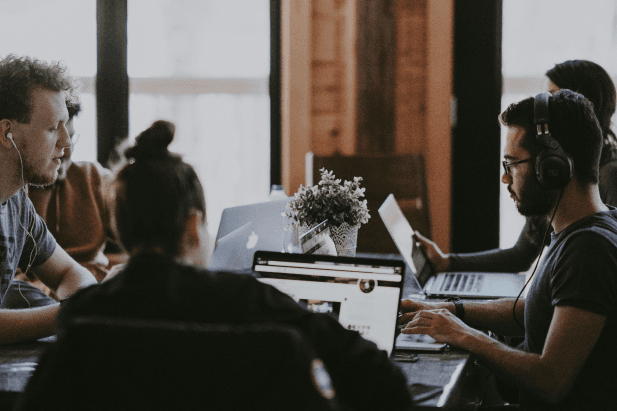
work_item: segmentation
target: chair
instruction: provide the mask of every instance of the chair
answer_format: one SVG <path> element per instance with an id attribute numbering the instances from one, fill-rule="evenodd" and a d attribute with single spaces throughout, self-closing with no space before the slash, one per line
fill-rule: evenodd
<path id="1" fill-rule="evenodd" d="M 277 324 L 249 325 L 208 325 L 128 319 L 114 319 L 98 317 L 82 317 L 74 320 L 52 349 L 46 352 L 18 403 L 17 410 L 182 410 L 192 409 L 225 410 L 333 410 L 336 405 L 329 377 L 322 363 L 316 359 L 307 343 L 295 329 Z"/>
<path id="2" fill-rule="evenodd" d="M 312 176 L 306 176 L 307 185 L 316 184 L 320 181 L 320 169 L 324 168 L 333 172 L 336 177 L 342 180 L 351 180 L 356 176 L 363 177 L 361 187 L 366 188 L 365 195 L 371 216 L 370 221 L 359 229 L 357 252 L 376 253 L 399 253 L 378 213 L 379 208 L 389 194 L 393 193 L 403 212 L 413 228 L 431 239 L 431 227 L 424 155 L 420 154 L 402 155 L 387 154 L 348 156 L 337 155 L 331 156 L 320 156 L 310 153 L 306 156 L 307 170 L 312 170 Z"/>

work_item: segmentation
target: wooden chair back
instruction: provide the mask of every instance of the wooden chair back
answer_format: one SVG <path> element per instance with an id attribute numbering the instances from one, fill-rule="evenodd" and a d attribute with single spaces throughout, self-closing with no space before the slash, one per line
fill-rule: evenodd
<path id="1" fill-rule="evenodd" d="M 312 162 L 312 183 L 317 185 L 320 180 L 320 169 L 324 168 L 333 172 L 335 176 L 343 181 L 352 179 L 356 176 L 362 177 L 361 187 L 366 188 L 365 194 L 371 217 L 368 223 L 363 225 L 359 230 L 357 252 L 378 253 L 399 253 L 378 213 L 379 208 L 389 194 L 393 193 L 403 212 L 413 228 L 428 237 L 432 238 L 424 155 L 420 154 L 404 155 L 391 155 L 377 155 L 345 156 L 339 155 L 331 156 L 307 155 L 307 162 Z M 307 170 L 311 170 L 311 165 L 307 163 Z M 311 182 L 307 175 L 307 185 Z"/>

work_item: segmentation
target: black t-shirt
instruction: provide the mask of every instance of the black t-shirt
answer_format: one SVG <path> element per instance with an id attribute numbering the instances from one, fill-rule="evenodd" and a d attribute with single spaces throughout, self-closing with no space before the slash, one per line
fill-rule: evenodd
<path id="1" fill-rule="evenodd" d="M 555 306 L 571 306 L 605 316 L 606 322 L 598 340 L 566 398 L 556 405 L 548 405 L 531 393 L 521 391 L 521 405 L 529 409 L 549 409 L 570 410 L 592 409 L 596 410 L 617 409 L 617 355 L 614 348 L 617 336 L 617 210 L 613 208 L 607 212 L 597 213 L 575 222 L 558 234 L 552 234 L 551 243 L 529 290 L 525 304 L 525 325 L 526 333 L 524 346 L 531 353 L 542 353 L 553 315 Z"/>
<path id="2" fill-rule="evenodd" d="M 246 274 L 208 271 L 191 266 L 182 265 L 163 255 L 143 253 L 132 258 L 123 272 L 111 280 L 80 291 L 64 303 L 58 318 L 58 338 L 62 338 L 62 331 L 68 318 L 83 315 L 101 315 L 115 317 L 189 321 L 212 324 L 282 323 L 294 326 L 301 331 L 323 361 L 331 377 L 339 400 L 358 410 L 403 410 L 411 407 L 411 398 L 405 377 L 401 370 L 388 359 L 386 352 L 378 349 L 375 344 L 364 339 L 355 331 L 347 330 L 329 315 L 309 312 L 288 296 Z"/>

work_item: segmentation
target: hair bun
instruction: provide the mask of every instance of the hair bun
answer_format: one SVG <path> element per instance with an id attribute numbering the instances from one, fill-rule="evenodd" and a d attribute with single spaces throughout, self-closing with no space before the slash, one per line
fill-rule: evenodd
<path id="1" fill-rule="evenodd" d="M 164 157 L 169 154 L 168 147 L 173 140 L 175 132 L 175 125 L 169 121 L 159 120 L 154 122 L 151 126 L 136 137 L 136 142 L 134 146 L 125 151 L 125 157 L 128 159 L 134 159 L 137 161 L 141 160 L 154 159 Z"/>

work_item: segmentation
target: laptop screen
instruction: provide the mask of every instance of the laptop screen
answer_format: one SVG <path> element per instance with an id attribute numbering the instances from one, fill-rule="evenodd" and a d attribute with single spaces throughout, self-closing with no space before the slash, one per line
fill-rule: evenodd
<path id="1" fill-rule="evenodd" d="M 375 343 L 379 348 L 391 353 L 397 329 L 396 324 L 401 295 L 405 265 L 403 261 L 318 255 L 290 254 L 257 251 L 255 255 L 253 268 L 259 275 L 259 280 L 273 286 L 282 292 L 287 294 L 310 311 L 324 313 L 332 316 L 340 322 L 345 328 L 359 332 L 363 337 Z"/>
<path id="2" fill-rule="evenodd" d="M 381 206 L 378 211 L 387 229 L 399 251 L 408 264 L 415 276 L 422 290 L 430 277 L 434 275 L 434 270 L 432 265 L 421 248 L 416 245 L 412 238 L 414 231 L 410 225 L 392 194 L 390 194 Z"/>

